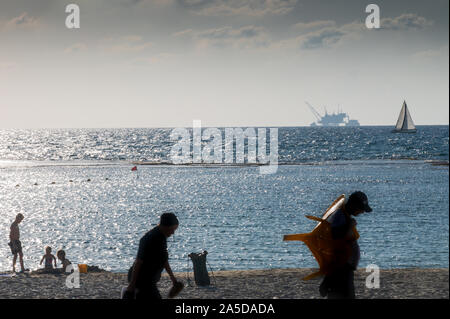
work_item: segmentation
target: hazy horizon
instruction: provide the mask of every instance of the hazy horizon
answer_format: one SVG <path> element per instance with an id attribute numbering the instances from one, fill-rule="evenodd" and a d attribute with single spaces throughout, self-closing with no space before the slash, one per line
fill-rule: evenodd
<path id="1" fill-rule="evenodd" d="M 0 128 L 157 128 L 192 127 L 192 120 L 202 120 L 202 127 L 287 127 L 308 126 L 316 119 L 305 103 L 309 102 L 323 115 L 325 105 L 329 114 L 340 109 L 364 126 L 395 126 L 404 99 L 416 125 L 449 125 L 449 90 L 448 1 L 375 1 L 381 10 L 381 29 L 367 29 L 365 25 L 367 1 L 349 0 L 344 2 L 303 0 L 122 0 L 72 1 L 80 7 L 81 29 L 68 29 L 65 25 L 67 4 L 56 0 L 13 0 L 0 2 Z"/>

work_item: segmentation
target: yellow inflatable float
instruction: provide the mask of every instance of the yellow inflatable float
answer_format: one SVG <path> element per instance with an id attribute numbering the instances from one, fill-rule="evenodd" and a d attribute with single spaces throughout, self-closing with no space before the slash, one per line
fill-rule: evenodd
<path id="1" fill-rule="evenodd" d="M 328 274 L 333 271 L 336 267 L 345 263 L 351 253 L 351 246 L 347 243 L 349 242 L 342 239 L 332 239 L 331 226 L 327 219 L 335 212 L 345 204 L 345 195 L 340 195 L 329 207 L 321 218 L 307 215 L 306 217 L 313 220 L 318 221 L 318 223 L 314 229 L 309 233 L 288 235 L 284 235 L 283 241 L 302 241 L 308 246 L 319 265 L 320 270 L 303 278 L 303 280 L 308 280 L 320 276 Z M 356 240 L 360 237 L 355 226 L 353 229 L 353 239 Z"/>

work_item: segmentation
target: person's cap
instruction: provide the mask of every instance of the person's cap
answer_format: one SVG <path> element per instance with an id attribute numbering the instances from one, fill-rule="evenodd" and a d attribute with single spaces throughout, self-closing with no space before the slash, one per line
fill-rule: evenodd
<path id="1" fill-rule="evenodd" d="M 163 213 L 160 218 L 160 225 L 164 226 L 168 226 L 168 227 L 180 224 L 175 214 L 171 213 Z"/>
<path id="2" fill-rule="evenodd" d="M 360 209 L 365 211 L 366 212 L 372 212 L 372 208 L 368 205 L 368 199 L 365 193 L 358 191 L 353 193 L 352 193 L 349 198 L 347 204 L 356 209 Z"/>

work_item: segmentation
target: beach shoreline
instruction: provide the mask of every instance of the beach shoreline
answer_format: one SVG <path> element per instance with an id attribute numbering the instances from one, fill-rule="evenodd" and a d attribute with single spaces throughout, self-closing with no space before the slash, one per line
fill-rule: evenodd
<path id="1" fill-rule="evenodd" d="M 176 299 L 321 299 L 318 289 L 322 278 L 303 281 L 303 277 L 316 271 L 310 268 L 292 268 L 290 269 L 273 269 L 217 271 L 210 273 L 211 281 L 211 287 L 196 287 L 192 273 L 175 273 L 176 277 L 185 283 L 185 288 Z M 67 276 L 63 274 L 40 274 L 33 272 L 29 274 L 18 274 L 12 277 L 0 277 L 0 299 L 119 299 L 121 288 L 127 284 L 127 273 L 103 272 L 80 274 L 80 288 L 68 288 L 66 284 Z M 398 268 L 396 269 L 380 269 L 380 288 L 368 289 L 365 284 L 368 274 L 365 269 L 358 269 L 355 273 L 355 282 L 356 298 L 361 299 L 449 299 L 449 268 Z M 166 298 L 171 285 L 168 275 L 164 273 L 158 285 L 162 296 Z"/>

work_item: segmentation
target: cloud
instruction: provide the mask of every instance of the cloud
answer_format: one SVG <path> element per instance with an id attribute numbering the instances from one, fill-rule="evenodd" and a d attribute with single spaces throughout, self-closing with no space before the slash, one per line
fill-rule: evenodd
<path id="1" fill-rule="evenodd" d="M 87 49 L 87 45 L 83 43 L 76 43 L 68 47 L 63 51 L 66 53 L 73 53 L 83 51 Z"/>
<path id="2" fill-rule="evenodd" d="M 145 0 L 124 0 L 122 3 L 126 5 L 136 5 L 141 3 Z"/>
<path id="3" fill-rule="evenodd" d="M 380 26 L 382 30 L 421 30 L 433 25 L 433 21 L 427 19 L 418 15 L 409 13 L 410 14 L 403 14 L 397 17 L 393 18 L 387 18 L 381 19 Z"/>
<path id="4" fill-rule="evenodd" d="M 291 28 L 297 35 L 277 40 L 271 37 L 267 29 L 252 25 L 239 28 L 228 26 L 210 29 L 202 31 L 197 31 L 190 29 L 183 30 L 172 34 L 175 37 L 187 37 L 191 38 L 195 41 L 197 48 L 217 47 L 218 48 L 230 47 L 242 49 L 246 49 L 265 48 L 275 50 L 283 50 L 288 49 L 299 50 L 316 50 L 326 48 L 333 48 L 341 45 L 349 41 L 357 41 L 374 31 L 367 28 L 364 22 L 360 21 L 355 21 L 338 25 L 334 20 L 319 20 L 308 22 L 300 22 L 293 24 Z M 413 14 L 403 14 L 392 18 L 386 18 L 382 20 L 380 32 L 391 32 L 395 30 L 399 30 L 404 31 L 422 29 L 431 26 L 433 22 L 423 17 Z M 189 2 L 191 6 L 203 6 L 211 1 L 199 0 L 184 0 L 185 3 Z"/>
<path id="5" fill-rule="evenodd" d="M 320 30 L 309 33 L 304 36 L 299 38 L 301 45 L 300 43 L 302 49 L 315 49 L 325 47 L 329 47 L 334 45 L 338 43 L 338 42 L 347 34 L 339 29 L 333 28 L 325 28 Z"/>
<path id="6" fill-rule="evenodd" d="M 23 12 L 20 16 L 12 18 L 4 23 L 3 24 L 3 28 L 0 24 L 0 29 L 9 30 L 29 29 L 33 29 L 38 27 L 39 25 L 40 27 L 40 21 L 36 18 L 29 16 L 27 12 Z"/>
<path id="7" fill-rule="evenodd" d="M 128 35 L 130 36 L 125 36 L 117 38 L 110 38 L 104 39 L 100 45 L 101 48 L 107 51 L 115 53 L 141 52 L 151 47 L 153 43 L 143 41 L 142 37 L 137 35 Z"/>
<path id="8" fill-rule="evenodd" d="M 411 55 L 412 59 L 417 62 L 423 62 L 436 61 L 436 59 L 440 59 L 444 58 L 448 61 L 447 62 L 448 65 L 449 50 L 449 46 L 447 45 L 442 47 L 434 49 L 430 49 L 422 51 L 417 52 Z"/>
<path id="9" fill-rule="evenodd" d="M 149 4 L 164 5 L 171 4 L 175 1 L 173 0 L 116 0 L 114 1 L 119 1 L 119 4 L 123 6 L 134 6 L 144 4 Z"/>
<path id="10" fill-rule="evenodd" d="M 193 34 L 193 30 L 191 29 L 187 29 L 185 30 L 184 30 L 177 32 L 172 35 L 175 37 L 180 37 L 188 35 L 192 35 Z"/>
<path id="11" fill-rule="evenodd" d="M 311 22 L 307 23 L 304 23 L 300 22 L 293 25 L 292 28 L 296 31 L 300 33 L 305 32 L 310 32 L 314 30 L 334 27 L 336 26 L 336 22 L 331 20 L 320 20 Z"/>
<path id="12" fill-rule="evenodd" d="M 199 48 L 216 47 L 220 48 L 229 47 L 243 49 L 247 49 L 265 47 L 269 45 L 270 41 L 269 37 L 264 28 L 251 25 L 238 28 L 234 28 L 230 26 L 209 29 L 202 31 L 194 31 L 191 29 L 181 31 L 174 34 L 173 35 L 178 37 L 185 36 L 191 37 Z"/>
<path id="13" fill-rule="evenodd" d="M 367 36 L 369 32 L 373 32 L 373 30 L 368 30 L 363 21 L 355 21 L 339 25 L 334 20 L 319 20 L 308 22 L 298 22 L 290 28 L 297 34 L 287 38 L 274 41 L 265 28 L 251 25 L 246 27 L 236 28 L 228 26 L 200 31 L 195 31 L 191 29 L 182 30 L 173 34 L 174 37 L 189 37 L 194 40 L 198 48 L 216 47 L 219 48 L 230 47 L 242 49 L 246 49 L 265 48 L 277 50 L 291 49 L 298 50 L 313 50 L 336 47 L 350 40 L 355 41 Z M 433 22 L 423 17 L 413 14 L 402 14 L 396 17 L 382 19 L 380 32 L 391 32 L 395 30 L 400 30 L 404 31 L 422 29 L 431 26 Z M 183 0 L 185 4 L 189 2 L 189 6 L 202 8 L 213 3 L 223 3 L 219 1 L 192 0 Z M 236 2 L 232 0 L 229 5 Z M 262 3 L 267 3 L 267 1 L 262 1 Z"/>
<path id="14" fill-rule="evenodd" d="M 228 39 L 232 38 L 236 39 L 245 38 L 253 38 L 259 36 L 263 31 L 263 27 L 247 26 L 237 29 L 228 26 L 224 27 L 215 29 L 211 29 L 198 33 L 197 36 L 202 38 L 217 39 Z"/>
<path id="15" fill-rule="evenodd" d="M 282 15 L 286 14 L 292 11 L 297 3 L 298 0 L 177 0 L 178 4 L 188 9 L 193 13 L 200 15 L 211 16 L 232 16 L 236 15 L 251 16 Z"/>
<path id="16" fill-rule="evenodd" d="M 356 21 L 338 26 L 334 21 L 329 20 L 321 21 L 320 20 L 307 23 L 298 23 L 293 25 L 293 29 L 300 33 L 296 38 L 282 41 L 285 45 L 292 46 L 293 44 L 301 49 L 310 50 L 315 49 L 335 47 L 347 39 L 360 39 L 368 30 L 363 22 Z M 415 14 L 403 14 L 393 18 L 386 18 L 381 20 L 381 27 L 378 31 L 391 31 L 400 30 L 404 31 L 424 29 L 432 25 L 433 22 Z"/>
<path id="17" fill-rule="evenodd" d="M 299 22 L 291 27 L 297 34 L 296 36 L 281 40 L 277 43 L 271 44 L 275 48 L 281 49 L 310 50 L 335 47 L 340 44 L 346 39 L 351 37 L 356 38 L 360 37 L 360 32 L 364 27 L 363 23 L 354 22 L 338 26 L 336 22 L 331 20 L 320 20 L 306 23 Z"/>

